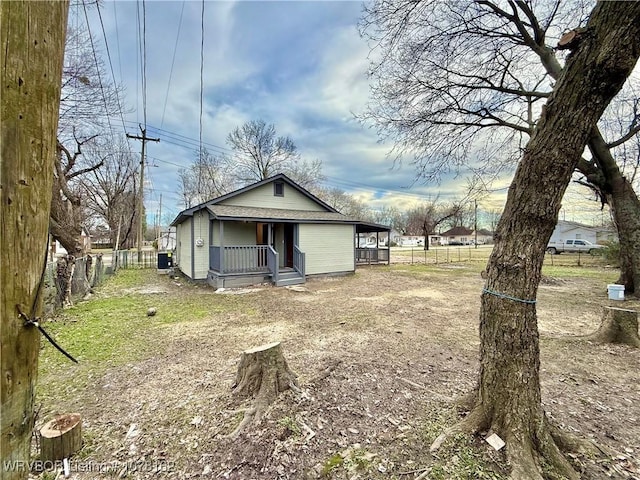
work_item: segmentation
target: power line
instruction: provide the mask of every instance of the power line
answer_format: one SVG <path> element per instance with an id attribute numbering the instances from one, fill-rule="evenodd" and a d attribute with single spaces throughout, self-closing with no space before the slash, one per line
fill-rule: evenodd
<path id="1" fill-rule="evenodd" d="M 187 146 L 175 144 L 178 146 L 183 146 L 186 148 L 198 149 L 199 144 L 199 140 L 160 128 L 149 125 L 146 127 L 157 135 L 187 144 Z M 228 148 L 217 145 L 206 141 L 202 141 L 202 145 L 211 149 L 218 153 L 226 154 L 229 153 L 234 153 L 234 151 Z M 126 121 L 127 124 L 137 125 L 137 123 L 132 121 Z"/>
<path id="2" fill-rule="evenodd" d="M 163 126 L 168 99 L 172 77 L 176 56 L 178 44 L 181 28 L 186 0 L 183 0 L 182 5 L 176 38 L 175 42 L 174 49 L 170 71 L 167 87 L 161 120 L 161 127 Z"/>
<path id="3" fill-rule="evenodd" d="M 124 132 L 126 133 L 126 129 L 123 111 L 121 102 L 119 94 L 111 56 L 105 28 L 100 8 L 100 3 L 97 1 L 96 6 L 102 31 L 105 44 L 105 47 L 112 77 L 114 83 L 114 87 L 118 109 Z M 130 153 L 132 152 L 131 146 L 129 142 L 128 137 L 125 136 Z M 117 17 L 116 20 L 116 38 L 118 38 L 117 27 Z M 114 10 L 115 8 L 115 1 L 114 3 Z M 119 42 L 118 47 L 119 49 Z"/>
<path id="4" fill-rule="evenodd" d="M 102 80 L 101 76 L 100 67 L 98 61 L 92 34 L 85 1 L 83 0 L 82 3 L 84 11 L 88 34 L 89 34 L 89 38 L 97 74 L 101 93 L 105 108 L 105 112 L 108 114 L 109 110 Z M 111 133 L 112 127 L 109 115 L 107 115 L 107 120 Z"/>
<path id="5" fill-rule="evenodd" d="M 200 90 L 199 133 L 199 155 L 198 160 L 202 161 L 202 143 L 203 121 L 203 78 L 204 56 L 204 29 L 205 1 L 202 0 L 201 15 L 201 39 L 200 62 Z M 201 176 L 198 174 L 198 180 L 197 193 L 201 194 Z"/>
<path id="6" fill-rule="evenodd" d="M 147 116 L 147 94 L 146 71 L 147 66 L 146 51 L 146 1 L 142 0 L 143 22 L 143 32 L 142 39 L 143 43 L 142 70 L 142 85 L 143 107 L 143 116 L 145 128 L 146 130 Z"/>
<path id="7" fill-rule="evenodd" d="M 116 41 L 118 57 L 119 70 L 120 78 L 123 79 L 122 72 L 121 58 L 120 45 L 119 36 L 118 23 L 118 19 L 116 5 L 117 2 L 113 2 L 114 16 L 115 21 L 114 21 L 116 36 Z M 99 2 L 97 2 L 98 10 L 99 12 Z M 106 33 L 105 35 L 105 44 L 106 42 Z M 103 33 L 104 31 L 104 24 L 103 26 Z M 101 19 L 100 18 L 102 24 L 102 17 Z"/>

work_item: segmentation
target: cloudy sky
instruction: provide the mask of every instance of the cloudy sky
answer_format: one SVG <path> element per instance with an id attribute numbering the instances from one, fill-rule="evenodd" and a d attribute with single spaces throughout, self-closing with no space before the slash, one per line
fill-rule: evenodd
<path id="1" fill-rule="evenodd" d="M 231 130 L 249 120 L 260 119 L 275 124 L 278 134 L 291 136 L 304 158 L 321 160 L 327 186 L 340 188 L 367 202 L 373 209 L 389 204 L 405 210 L 428 198 L 459 199 L 464 196 L 465 177 L 445 178 L 439 185 L 414 183 L 415 173 L 410 164 L 395 168 L 386 155 L 392 145 L 379 143 L 376 133 L 356 120 L 353 112 L 362 112 L 368 100 L 369 88 L 367 77 L 369 46 L 359 37 L 357 26 L 363 5 L 355 1 L 240 1 L 236 2 L 206 1 L 204 7 L 204 33 L 202 142 L 211 151 L 226 151 L 225 138 Z M 145 203 L 149 213 L 157 212 L 161 194 L 164 222 L 183 208 L 179 194 L 178 170 L 192 162 L 200 134 L 200 89 L 202 1 L 148 1 L 144 5 L 144 23 L 142 19 L 142 1 L 106 1 L 101 3 L 102 26 L 96 9 L 89 10 L 91 33 L 106 62 L 105 35 L 116 80 L 127 88 L 124 101 L 131 111 L 124 116 L 126 132 L 139 135 L 138 125 L 145 122 L 140 32 L 145 29 L 146 59 L 146 115 L 147 135 L 162 139 L 159 143 L 147 143 L 148 179 Z M 568 220 L 599 221 L 601 217 L 597 204 L 590 202 L 591 209 L 586 217 L 582 193 L 575 192 L 561 214 Z M 481 210 L 501 209 L 505 195 L 505 188 L 478 203 Z M 71 7 L 70 22 L 84 22 L 84 11 Z M 138 153 L 141 142 L 131 141 L 131 147 Z M 499 189 L 509 184 L 506 180 L 493 186 Z"/>

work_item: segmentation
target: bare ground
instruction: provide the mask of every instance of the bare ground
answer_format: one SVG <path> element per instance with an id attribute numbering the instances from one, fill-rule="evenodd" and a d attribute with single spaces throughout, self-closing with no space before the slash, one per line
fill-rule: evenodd
<path id="1" fill-rule="evenodd" d="M 483 282 L 478 273 L 461 265 L 421 268 L 407 266 L 362 268 L 353 276 L 312 280 L 302 290 L 266 287 L 241 295 L 251 313 L 213 313 L 202 320 L 165 325 L 148 337 L 156 352 L 142 361 L 111 369 L 96 377 L 89 374 L 86 387 L 43 406 L 43 413 L 78 411 L 83 414 L 85 447 L 78 457 L 88 472 L 73 472 L 70 478 L 156 478 L 305 479 L 309 478 L 384 479 L 458 478 L 506 478 L 507 467 L 502 453 L 495 452 L 481 439 L 459 439 L 434 457 L 428 452 L 431 441 L 458 417 L 451 401 L 473 388 L 478 368 L 478 336 L 479 296 Z M 572 460 L 585 479 L 640 477 L 640 351 L 625 346 L 593 344 L 578 337 L 597 330 L 603 306 L 608 304 L 605 281 L 575 278 L 560 280 L 548 279 L 540 288 L 538 308 L 542 364 L 541 378 L 545 409 L 556 424 L 615 451 L 613 459 L 605 460 L 575 456 Z M 257 424 L 250 425 L 236 441 L 225 437 L 242 421 L 242 409 L 250 404 L 233 399 L 230 389 L 242 350 L 280 340 L 290 368 L 297 373 L 303 393 L 285 392 Z M 139 294 L 171 296 L 209 295 L 212 306 L 221 298 L 211 290 L 152 275 Z M 625 301 L 623 307 L 639 309 L 640 302 Z"/>

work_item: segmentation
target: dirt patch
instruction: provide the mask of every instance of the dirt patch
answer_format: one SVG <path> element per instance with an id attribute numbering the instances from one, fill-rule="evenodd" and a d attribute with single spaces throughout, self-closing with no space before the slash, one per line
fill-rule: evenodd
<path id="1" fill-rule="evenodd" d="M 450 472 L 467 468 L 464 460 L 487 469 L 485 478 L 505 478 L 504 458 L 479 439 L 461 439 L 453 446 L 449 457 L 431 457 L 428 447 L 438 434 L 458 417 L 451 401 L 473 388 L 478 370 L 478 316 L 482 280 L 476 271 L 450 267 L 453 277 L 443 276 L 442 272 L 367 268 L 350 277 L 309 280 L 303 292 L 268 287 L 240 296 L 253 307 L 250 313 L 212 313 L 203 320 L 164 325 L 148 334 L 156 353 L 140 362 L 110 369 L 96 378 L 86 370 L 86 386 L 44 406 L 41 418 L 54 411 L 81 411 L 86 444 L 78 459 L 86 463 L 119 465 L 114 478 L 168 478 L 291 479 L 325 478 L 366 479 L 413 478 L 432 468 L 432 478 L 480 478 L 478 471 L 459 477 Z M 563 428 L 592 439 L 616 452 L 614 461 L 600 463 L 577 457 L 573 460 L 586 478 L 638 478 L 640 471 L 633 459 L 640 456 L 640 351 L 622 346 L 593 344 L 579 337 L 598 328 L 602 306 L 608 304 L 606 289 L 599 280 L 566 279 L 541 286 L 538 305 L 541 340 L 541 375 L 544 406 L 552 419 Z M 302 393 L 289 391 L 280 396 L 259 421 L 234 440 L 227 438 L 241 420 L 250 402 L 233 399 L 231 389 L 241 351 L 278 340 L 290 367 L 297 375 Z M 157 283 L 138 287 L 138 293 L 158 289 L 178 299 L 203 294 L 203 287 L 180 285 L 158 278 Z M 98 478 L 94 473 L 74 472 L 71 478 Z M 637 302 L 624 302 L 624 308 L 639 308 Z"/>

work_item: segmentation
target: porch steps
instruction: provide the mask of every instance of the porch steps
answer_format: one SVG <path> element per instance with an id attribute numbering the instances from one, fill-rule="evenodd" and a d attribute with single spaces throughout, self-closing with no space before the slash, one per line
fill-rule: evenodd
<path id="1" fill-rule="evenodd" d="M 276 286 L 285 286 L 301 284 L 305 284 L 305 278 L 296 271 L 281 271 L 278 275 L 278 281 L 276 282 Z"/>

